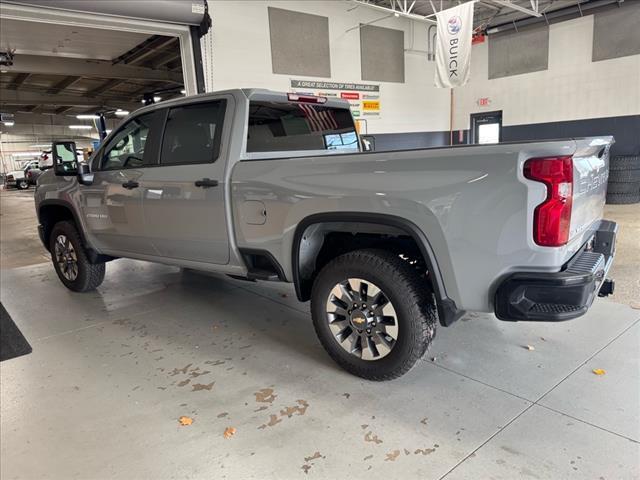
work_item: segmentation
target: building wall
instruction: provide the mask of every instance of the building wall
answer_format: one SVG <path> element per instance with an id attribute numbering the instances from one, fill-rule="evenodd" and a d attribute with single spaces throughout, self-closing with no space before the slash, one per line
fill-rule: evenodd
<path id="1" fill-rule="evenodd" d="M 257 1 L 221 1 L 209 2 L 213 24 L 210 37 L 203 41 L 205 67 L 211 80 L 207 86 L 208 91 L 242 87 L 257 87 L 283 91 L 290 91 L 290 78 L 380 84 L 381 118 L 368 118 L 368 133 L 395 132 L 419 132 L 449 129 L 449 92 L 433 87 L 434 63 L 426 61 L 426 53 L 405 52 L 405 83 L 363 81 L 361 77 L 360 39 L 358 28 L 346 32 L 351 28 L 384 17 L 386 13 L 341 1 L 310 1 L 298 2 Z M 325 16 L 329 18 L 331 77 L 327 78 L 272 74 L 268 11 L 268 6 Z M 390 17 L 373 25 L 405 31 L 405 47 L 426 51 L 426 24 L 416 23 L 412 26 L 408 19 Z M 414 38 L 413 43 L 411 37 L 412 29 Z"/>
<path id="2" fill-rule="evenodd" d="M 458 131 L 463 130 L 462 141 L 466 142 L 471 114 L 486 111 L 503 110 L 503 140 L 538 139 L 568 135 L 614 134 L 618 140 L 614 153 L 629 154 L 640 153 L 640 128 L 640 54 L 596 62 L 592 61 L 594 15 L 552 24 L 549 28 L 549 54 L 547 70 L 488 80 L 488 41 L 473 47 L 471 79 L 467 85 L 454 90 L 454 142 L 460 142 Z M 210 1 L 213 24 L 212 32 L 203 42 L 209 90 L 243 87 L 260 87 L 284 91 L 290 90 L 290 78 L 302 78 L 295 75 L 272 74 L 268 13 L 268 6 L 327 16 L 329 20 L 331 78 L 323 80 L 346 82 L 361 82 L 359 30 L 352 27 L 384 17 L 385 13 L 339 1 L 295 1 Z M 382 116 L 368 121 L 368 132 L 377 135 L 376 149 L 415 148 L 447 144 L 449 140 L 450 108 L 450 93 L 448 89 L 438 89 L 433 86 L 434 63 L 426 60 L 426 25 L 392 16 L 373 25 L 405 30 L 405 48 L 415 50 L 405 52 L 405 83 L 373 82 L 381 85 Z M 478 106 L 479 98 L 490 98 L 489 106 Z M 622 5 L 621 10 L 635 7 Z"/>
<path id="3" fill-rule="evenodd" d="M 592 63 L 593 28 L 594 15 L 552 24 L 549 28 L 549 66 L 548 70 L 488 80 L 488 42 L 473 47 L 471 80 L 467 85 L 455 90 L 454 129 L 469 129 L 469 114 L 485 111 L 503 110 L 503 125 L 507 126 L 625 116 L 640 115 L 640 54 Z M 490 104 L 484 107 L 478 106 L 477 101 L 481 98 L 490 98 Z"/>

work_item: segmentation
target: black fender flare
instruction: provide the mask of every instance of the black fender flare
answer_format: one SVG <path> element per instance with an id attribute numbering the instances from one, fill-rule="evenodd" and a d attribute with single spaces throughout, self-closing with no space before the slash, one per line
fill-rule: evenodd
<path id="1" fill-rule="evenodd" d="M 297 297 L 301 301 L 307 301 L 309 296 L 304 290 L 300 276 L 300 262 L 299 253 L 303 235 L 309 226 L 322 223 L 341 222 L 364 223 L 382 225 L 395 228 L 404 232 L 416 242 L 424 258 L 432 278 L 432 284 L 436 300 L 440 323 L 444 326 L 448 326 L 460 318 L 465 312 L 457 307 L 454 301 L 447 296 L 445 287 L 441 272 L 439 268 L 435 254 L 427 237 L 419 227 L 410 221 L 393 215 L 362 212 L 334 212 L 314 214 L 306 217 L 299 222 L 295 231 L 292 248 L 292 275 Z"/>

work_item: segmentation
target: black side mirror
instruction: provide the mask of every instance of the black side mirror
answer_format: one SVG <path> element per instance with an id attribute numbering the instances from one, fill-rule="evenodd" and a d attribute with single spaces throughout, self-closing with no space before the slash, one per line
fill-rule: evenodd
<path id="1" fill-rule="evenodd" d="M 53 142 L 52 146 L 53 166 L 55 175 L 60 176 L 75 176 L 78 172 L 78 162 L 75 142 L 67 141 L 62 141 L 60 142 Z"/>
<path id="2" fill-rule="evenodd" d="M 362 150 L 365 151 L 375 151 L 375 137 L 374 137 L 370 135 L 361 135 L 360 138 L 362 146 Z"/>
<path id="3" fill-rule="evenodd" d="M 86 163 L 80 163 L 78 166 L 77 178 L 79 183 L 86 186 L 92 185 L 94 180 L 94 175 L 95 174 L 91 173 L 89 165 Z"/>

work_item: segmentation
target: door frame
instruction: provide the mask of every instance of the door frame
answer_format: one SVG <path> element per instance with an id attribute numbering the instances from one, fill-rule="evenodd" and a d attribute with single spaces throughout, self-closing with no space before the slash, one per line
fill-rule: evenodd
<path id="1" fill-rule="evenodd" d="M 477 140 L 478 133 L 477 132 L 479 125 L 483 123 L 499 123 L 499 135 L 498 142 L 502 142 L 503 112 L 502 110 L 495 111 L 472 113 L 470 116 L 470 124 L 468 140 L 469 144 L 474 144 L 478 143 Z M 493 117 L 498 117 L 498 122 L 478 122 L 481 120 Z"/>
<path id="2" fill-rule="evenodd" d="M 42 7 L 36 7 L 16 4 L 2 3 L 1 8 L 2 17 L 7 19 L 61 25 L 84 27 L 116 31 L 122 31 L 155 35 L 161 35 L 177 37 L 179 41 L 183 73 L 184 87 L 188 96 L 198 94 L 195 58 L 191 30 L 188 25 L 182 25 L 101 14 L 86 13 Z"/>

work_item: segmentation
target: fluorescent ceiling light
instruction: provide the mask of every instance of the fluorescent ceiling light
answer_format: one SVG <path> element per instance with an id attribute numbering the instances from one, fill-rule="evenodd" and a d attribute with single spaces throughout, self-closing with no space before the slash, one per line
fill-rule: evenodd
<path id="1" fill-rule="evenodd" d="M 94 114 L 80 114 L 75 116 L 77 117 L 75 118 L 82 120 L 88 120 L 95 119 L 99 119 L 99 116 Z"/>
<path id="2" fill-rule="evenodd" d="M 87 130 L 92 129 L 93 127 L 89 125 L 70 125 L 69 127 L 70 129 Z"/>
<path id="3" fill-rule="evenodd" d="M 3 124 L 8 127 L 16 125 L 15 124 L 15 122 L 13 121 L 4 121 Z"/>
<path id="4" fill-rule="evenodd" d="M 118 116 L 125 116 L 129 115 L 130 112 L 125 110 L 119 109 L 115 111 L 115 115 Z"/>
<path id="5" fill-rule="evenodd" d="M 186 90 L 184 89 L 183 89 L 179 92 L 182 94 L 186 94 Z"/>
<path id="6" fill-rule="evenodd" d="M 52 144 L 33 144 L 35 145 L 30 145 L 30 148 L 48 148 L 52 147 Z"/>
<path id="7" fill-rule="evenodd" d="M 154 102 L 159 102 L 163 99 L 162 98 L 158 96 L 154 96 L 153 98 Z"/>

